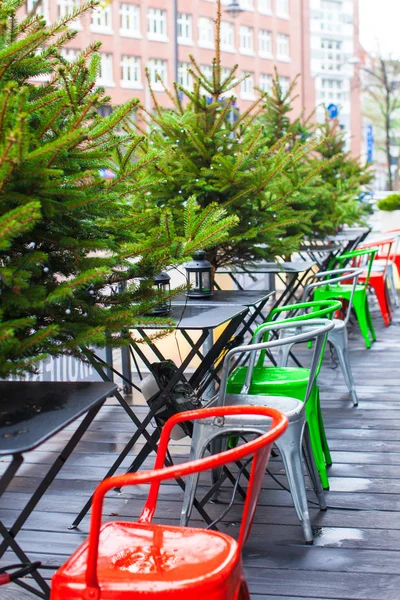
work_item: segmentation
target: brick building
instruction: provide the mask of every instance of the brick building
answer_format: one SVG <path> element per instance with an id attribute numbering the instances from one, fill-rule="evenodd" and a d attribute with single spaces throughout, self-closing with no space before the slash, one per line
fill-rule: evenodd
<path id="1" fill-rule="evenodd" d="M 277 67 L 282 85 L 286 86 L 298 73 L 302 73 L 295 108 L 309 113 L 321 105 L 338 104 L 340 122 L 348 132 L 353 152 L 359 154 L 361 134 L 360 91 L 352 83 L 356 67 L 354 58 L 359 54 L 358 31 L 358 0 L 241 0 L 242 11 L 235 19 L 224 10 L 221 32 L 222 61 L 225 68 L 239 64 L 238 74 L 250 74 L 237 91 L 239 108 L 245 109 L 256 97 L 255 85 L 267 91 L 271 85 L 274 64 Z M 156 79 L 157 72 L 168 87 L 177 78 L 184 86 L 190 86 L 190 76 L 187 71 L 189 53 L 193 55 L 205 73 L 209 72 L 214 52 L 214 36 L 215 0 L 112 0 L 76 22 L 77 36 L 65 51 L 67 57 L 73 58 L 79 50 L 95 40 L 102 41 L 99 84 L 105 87 L 114 104 L 119 104 L 133 96 L 138 97 L 147 108 L 151 110 L 152 101 L 145 82 L 144 67 L 148 67 L 156 95 L 162 104 L 168 105 L 169 99 Z M 38 9 L 52 22 L 72 9 L 79 0 L 43 0 Z M 27 9 L 31 11 L 39 0 L 28 0 Z M 324 108 L 317 108 L 318 119 L 324 116 Z M 224 9 L 232 0 L 223 0 Z"/>

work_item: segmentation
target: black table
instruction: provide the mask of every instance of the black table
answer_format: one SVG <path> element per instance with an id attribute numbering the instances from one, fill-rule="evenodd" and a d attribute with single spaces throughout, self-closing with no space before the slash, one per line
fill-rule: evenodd
<path id="1" fill-rule="evenodd" d="M 229 266 L 218 269 L 216 274 L 228 274 L 237 286 L 239 290 L 243 290 L 243 287 L 238 280 L 237 275 L 254 275 L 269 274 L 273 278 L 277 277 L 284 283 L 285 287 L 284 291 L 277 299 L 273 307 L 289 303 L 295 298 L 297 292 L 307 278 L 311 271 L 316 265 L 316 261 L 309 261 L 297 260 L 299 261 L 277 263 L 279 262 L 260 262 L 250 263 L 242 267 L 236 266 Z"/>
<path id="2" fill-rule="evenodd" d="M 305 260 L 311 259 L 317 263 L 321 271 L 323 271 L 327 269 L 332 259 L 338 256 L 342 253 L 342 244 L 337 241 L 333 241 L 329 243 L 321 243 L 311 242 L 302 244 L 299 251 L 300 256 Z"/>
<path id="3" fill-rule="evenodd" d="M 149 359 L 143 351 L 143 344 L 132 341 L 130 348 L 131 356 L 141 380 L 142 374 L 138 364 L 137 357 L 141 360 L 149 371 L 152 372 L 152 362 L 166 360 L 154 341 L 149 336 L 148 332 L 152 330 L 169 329 L 173 331 L 180 331 L 189 345 L 190 349 L 176 373 L 167 386 L 157 394 L 152 408 L 148 413 L 105 476 L 105 478 L 112 476 L 126 458 L 142 434 L 147 441 L 130 466 L 127 472 L 133 472 L 138 470 L 152 450 L 156 451 L 160 432 L 156 428 L 151 434 L 146 429 L 161 406 L 165 397 L 181 379 L 185 379 L 184 373 L 193 359 L 197 356 L 200 358 L 200 364 L 188 380 L 197 393 L 199 397 L 207 390 L 213 381 L 219 381 L 218 374 L 223 358 L 223 351 L 231 346 L 231 340 L 243 321 L 248 311 L 245 306 L 222 304 L 217 306 L 174 305 L 168 317 L 175 322 L 175 326 L 144 324 L 135 326 L 137 332 L 149 348 L 154 356 L 153 360 Z M 227 325 L 216 341 L 205 352 L 201 349 L 212 332 L 222 325 Z M 77 527 L 90 508 L 92 499 L 90 498 L 72 524 L 71 528 Z M 110 366 L 100 362 L 95 366 L 105 381 L 108 377 L 105 369 Z M 206 521 L 210 523 L 210 519 L 197 500 L 194 505 Z M 124 374 L 124 378 L 130 386 L 140 391 L 139 387 Z M 190 335 L 190 331 L 200 331 L 200 337 L 194 341 Z M 178 480 L 179 484 L 184 487 L 183 481 Z M 166 464 L 171 464 L 171 460 L 167 459 Z"/>
<path id="4" fill-rule="evenodd" d="M 0 456 L 12 456 L 12 460 L 0 479 L 0 496 L 5 492 L 23 462 L 23 454 L 32 450 L 62 430 L 79 417 L 85 416 L 68 442 L 52 465 L 10 529 L 0 521 L 0 534 L 4 540 L 0 546 L 0 558 L 10 547 L 21 563 L 32 564 L 28 557 L 15 538 L 62 467 L 92 422 L 107 397 L 114 394 L 116 387 L 113 383 L 93 382 L 63 383 L 42 382 L 0 382 Z M 38 570 L 33 570 L 32 576 L 39 589 L 35 588 L 24 580 L 15 580 L 16 584 L 42 598 L 47 599 L 50 593 L 50 588 Z"/>

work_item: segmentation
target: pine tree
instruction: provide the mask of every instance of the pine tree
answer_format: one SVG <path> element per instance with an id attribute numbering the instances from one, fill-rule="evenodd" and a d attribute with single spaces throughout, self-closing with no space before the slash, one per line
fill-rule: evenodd
<path id="1" fill-rule="evenodd" d="M 162 174 L 149 172 L 149 164 L 155 165 L 160 156 L 156 150 L 139 150 L 143 140 L 131 132 L 130 116 L 138 102 L 133 100 L 120 107 L 105 119 L 98 112 L 110 99 L 95 85 L 99 64 L 98 44 L 92 44 L 71 64 L 62 57 L 60 48 L 76 34 L 66 25 L 97 3 L 89 2 L 64 19 L 48 27 L 40 16 L 31 15 L 19 22 L 16 15 L 24 0 L 1 0 L 0 5 L 0 368 L 0 378 L 33 370 L 42 356 L 66 353 L 82 358 L 82 347 L 124 344 L 129 338 L 129 328 L 139 321 L 156 319 L 146 315 L 160 299 L 152 288 L 152 278 L 156 272 L 170 264 L 184 260 L 196 250 L 222 241 L 235 220 L 217 206 L 201 212 L 194 199 L 187 196 L 183 217 L 187 225 L 176 233 L 171 211 L 142 201 L 148 190 L 164 183 Z M 100 176 L 100 169 L 112 169 L 115 178 L 108 180 Z M 116 294 L 115 287 L 124 282 L 126 291 Z"/>
<path id="2" fill-rule="evenodd" d="M 328 161 L 320 173 L 321 183 L 317 190 L 319 198 L 318 209 L 313 219 L 313 230 L 318 232 L 321 236 L 333 234 L 344 225 L 350 225 L 365 224 L 366 218 L 371 212 L 370 206 L 362 201 L 364 190 L 372 182 L 373 174 L 368 165 L 362 165 L 358 158 L 353 157 L 350 152 L 346 150 L 346 139 L 345 134 L 341 129 L 337 119 L 333 120 L 327 115 L 324 122 L 317 127 L 317 132 L 323 140 L 316 151 L 315 162 Z M 338 157 L 332 163 L 331 159 L 334 156 Z"/>
<path id="3" fill-rule="evenodd" d="M 292 81 L 287 91 L 283 90 L 279 82 L 278 72 L 275 70 L 271 93 L 264 95 L 265 109 L 260 116 L 260 120 L 263 124 L 268 146 L 272 146 L 278 139 L 287 138 L 287 148 L 292 150 L 312 143 L 313 151 L 304 155 L 303 160 L 292 166 L 294 173 L 288 168 L 286 172 L 287 176 L 307 178 L 307 174 L 318 172 L 318 176 L 308 179 L 308 183 L 291 200 L 292 210 L 308 215 L 308 219 L 300 219 L 289 230 L 292 235 L 301 231 L 313 238 L 321 238 L 333 233 L 345 224 L 349 225 L 360 224 L 369 211 L 367 206 L 356 200 L 362 192 L 363 187 L 371 181 L 371 172 L 345 150 L 345 137 L 338 124 L 327 117 L 324 123 L 319 125 L 314 121 L 314 114 L 293 117 L 293 106 L 298 77 Z"/>
<path id="4" fill-rule="evenodd" d="M 146 136 L 146 125 L 150 128 L 147 138 L 147 148 L 163 153 L 164 159 L 150 166 L 150 171 L 155 169 L 163 175 L 166 184 L 152 189 L 146 200 L 156 206 L 169 206 L 180 224 L 185 198 L 189 195 L 195 196 L 201 207 L 206 208 L 214 202 L 240 218 L 228 240 L 216 246 L 207 254 L 215 270 L 220 265 L 245 263 L 259 259 L 270 259 L 290 253 L 298 246 L 298 237 L 290 238 L 287 234 L 288 227 L 299 218 L 290 207 L 290 198 L 294 199 L 314 174 L 308 173 L 305 179 L 293 168 L 293 177 L 288 177 L 288 168 L 299 163 L 310 150 L 308 146 L 287 151 L 286 138 L 275 141 L 271 148 L 265 148 L 264 126 L 256 121 L 263 108 L 262 95 L 241 115 L 235 107 L 234 88 L 242 81 L 236 77 L 237 67 L 225 70 L 221 64 L 220 44 L 221 1 L 217 0 L 215 57 L 209 78 L 205 75 L 194 58 L 190 57 L 191 65 L 189 72 L 193 82 L 193 90 L 174 83 L 174 90 L 166 90 L 174 108 L 164 109 L 151 91 L 155 111 L 149 113 L 142 107 L 140 131 Z"/>

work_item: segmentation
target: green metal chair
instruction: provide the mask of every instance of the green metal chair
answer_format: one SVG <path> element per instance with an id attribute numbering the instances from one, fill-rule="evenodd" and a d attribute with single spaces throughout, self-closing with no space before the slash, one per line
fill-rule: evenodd
<path id="1" fill-rule="evenodd" d="M 265 366 L 265 360 L 266 354 L 263 350 L 253 371 L 248 394 L 253 395 L 289 397 L 304 401 L 310 376 L 310 369 L 301 367 Z M 323 488 L 329 489 L 327 469 L 332 463 L 331 457 L 325 433 L 320 404 L 318 384 L 314 382 L 306 407 L 306 415 L 315 462 L 318 470 Z M 293 323 L 295 328 L 296 323 L 300 324 L 307 320 L 322 318 L 329 318 L 343 306 L 338 300 L 304 302 L 275 308 L 268 317 L 267 322 L 256 328 L 253 337 L 253 342 L 263 337 L 263 342 L 267 342 L 271 323 L 275 318 L 283 313 L 289 313 L 288 318 L 282 319 L 278 323 Z M 228 380 L 227 394 L 240 394 L 245 383 L 248 370 L 248 366 L 241 366 L 234 370 Z M 316 371 L 318 375 L 322 362 L 323 351 Z M 261 336 L 264 329 L 266 331 L 265 335 Z M 312 312 L 305 313 L 306 309 Z"/>
<path id="2" fill-rule="evenodd" d="M 358 268 L 363 267 L 366 271 L 366 276 L 364 282 L 356 284 L 352 301 L 359 326 L 367 348 L 371 348 L 371 342 L 377 341 L 370 312 L 367 295 L 368 285 L 375 256 L 378 252 L 378 248 L 369 248 L 359 249 L 343 254 L 335 260 L 339 261 L 341 269 L 350 261 L 352 267 Z M 315 290 L 314 295 L 315 300 L 339 299 L 343 300 L 350 301 L 353 291 L 353 285 L 348 285 L 340 283 L 332 284 L 328 284 Z"/>

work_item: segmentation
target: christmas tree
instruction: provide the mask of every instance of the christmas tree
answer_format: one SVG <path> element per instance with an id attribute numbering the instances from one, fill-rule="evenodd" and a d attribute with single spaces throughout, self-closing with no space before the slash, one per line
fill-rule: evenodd
<path id="1" fill-rule="evenodd" d="M 66 25 L 97 3 L 86 3 L 68 17 L 48 27 L 39 15 L 31 15 L 19 22 L 16 15 L 24 0 L 2 0 L 0 5 L 0 378 L 33 370 L 42 356 L 66 353 L 82 358 L 82 348 L 89 346 L 118 345 L 128 342 L 130 326 L 147 319 L 157 322 L 154 317 L 145 316 L 160 299 L 152 285 L 154 276 L 160 269 L 185 259 L 196 250 L 222 241 L 236 219 L 226 216 L 222 207 L 209 206 L 207 211 L 200 211 L 194 199 L 186 195 L 183 216 L 186 226 L 176 233 L 171 211 L 140 199 L 155 186 L 163 184 L 163 176 L 156 169 L 151 173 L 148 166 L 160 159 L 158 151 L 138 151 L 143 140 L 131 131 L 130 116 L 138 103 L 134 99 L 104 118 L 98 112 L 110 99 L 95 85 L 99 65 L 98 44 L 91 45 L 71 63 L 63 58 L 61 48 L 76 34 Z M 101 178 L 100 169 L 110 169 L 115 176 L 111 179 Z M 119 284 L 124 284 L 124 292 L 115 293 Z"/>
<path id="2" fill-rule="evenodd" d="M 299 219 L 290 205 L 315 173 L 308 172 L 304 178 L 295 168 L 310 150 L 308 146 L 296 147 L 288 152 L 285 138 L 279 139 L 269 148 L 265 148 L 264 126 L 256 120 L 263 108 L 263 99 L 261 95 L 241 114 L 236 110 L 234 88 L 242 82 L 236 77 L 237 67 L 226 69 L 221 64 L 220 45 L 221 1 L 217 0 L 215 54 L 209 78 L 204 74 L 195 59 L 191 57 L 190 77 L 193 81 L 193 89 L 187 89 L 175 83 L 173 91 L 166 89 L 173 105 L 172 109 L 163 109 L 152 92 L 154 111 L 141 110 L 140 132 L 147 137 L 147 150 L 155 149 L 165 157 L 155 165 L 150 165 L 149 170 L 161 173 L 165 179 L 164 186 L 154 186 L 146 200 L 157 207 L 169 207 L 180 224 L 186 197 L 193 195 L 203 209 L 214 203 L 228 210 L 229 214 L 238 216 L 239 220 L 228 239 L 210 251 L 208 257 L 214 268 L 228 264 L 240 264 L 259 259 L 270 259 L 290 253 L 299 245 L 298 236 L 288 237 L 288 228 Z M 293 177 L 287 175 L 293 170 Z"/>
<path id="3" fill-rule="evenodd" d="M 346 147 L 346 137 L 337 119 L 331 119 L 326 114 L 325 122 L 317 126 L 317 132 L 321 137 L 323 141 L 316 151 L 315 162 L 323 160 L 329 161 L 320 174 L 322 185 L 318 189 L 319 199 L 318 210 L 314 217 L 313 228 L 322 235 L 333 234 L 344 225 L 365 224 L 366 218 L 371 212 L 370 205 L 361 201 L 365 189 L 371 182 L 373 178 L 372 170 L 366 165 L 361 165 L 358 158 L 353 157 Z M 337 160 L 331 162 L 331 158 L 337 155 Z"/>
<path id="4" fill-rule="evenodd" d="M 333 233 L 344 224 L 351 225 L 362 223 L 364 218 L 369 211 L 367 206 L 358 201 L 364 186 L 371 182 L 371 172 L 347 151 L 345 137 L 337 121 L 333 121 L 327 117 L 324 123 L 319 125 L 314 120 L 314 114 L 293 117 L 293 104 L 298 77 L 294 79 L 287 90 L 283 90 L 280 84 L 276 69 L 270 94 L 264 94 L 265 102 L 265 109 L 259 117 L 263 124 L 268 146 L 275 144 L 277 139 L 286 138 L 286 147 L 291 150 L 313 144 L 313 151 L 303 155 L 303 160 L 294 165 L 290 165 L 286 172 L 287 177 L 307 179 L 307 174 L 318 172 L 318 176 L 308 178 L 307 183 L 291 200 L 291 206 L 296 212 L 300 211 L 309 218 L 301 219 L 288 230 L 292 235 L 300 231 L 312 237 L 322 238 Z"/>

